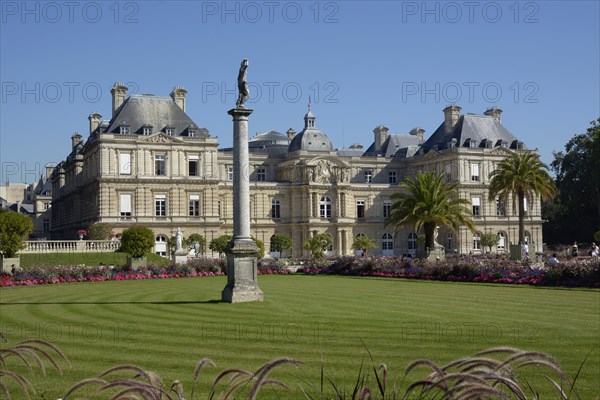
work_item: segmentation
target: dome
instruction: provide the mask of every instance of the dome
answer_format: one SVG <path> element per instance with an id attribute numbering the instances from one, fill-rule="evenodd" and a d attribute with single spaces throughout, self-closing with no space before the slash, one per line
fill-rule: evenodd
<path id="1" fill-rule="evenodd" d="M 304 116 L 305 126 L 303 130 L 293 137 L 288 150 L 290 152 L 301 150 L 306 151 L 332 151 L 333 147 L 331 142 L 327 135 L 316 128 L 314 123 L 316 118 L 313 113 L 309 110 L 307 114 Z"/>

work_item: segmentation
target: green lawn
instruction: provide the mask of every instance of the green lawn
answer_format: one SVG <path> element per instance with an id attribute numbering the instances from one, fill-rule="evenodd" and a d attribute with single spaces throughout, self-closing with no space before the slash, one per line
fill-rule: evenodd
<path id="1" fill-rule="evenodd" d="M 25 269 L 38 266 L 63 266 L 76 265 L 97 266 L 101 264 L 105 265 L 124 266 L 128 257 L 127 253 L 117 252 L 107 252 L 103 253 L 97 252 L 73 252 L 71 253 L 46 253 L 24 254 L 20 255 L 20 266 Z M 147 256 L 148 262 L 152 265 L 167 265 L 172 262 L 168 259 L 157 255 L 150 252 Z"/>
<path id="2" fill-rule="evenodd" d="M 0 289 L 0 329 L 9 336 L 9 346 L 23 339 L 40 338 L 56 343 L 72 361 L 72 367 L 62 376 L 51 370 L 46 378 L 34 375 L 39 398 L 54 400 L 63 396 L 66 389 L 79 380 L 91 377 L 116 364 L 134 363 L 159 373 L 166 383 L 178 378 L 189 391 L 193 367 L 203 357 L 213 358 L 218 368 L 201 377 L 202 395 L 193 398 L 206 398 L 206 385 L 223 369 L 234 366 L 254 370 L 264 363 L 277 357 L 288 356 L 306 362 L 300 370 L 284 366 L 276 375 L 295 389 L 282 398 L 303 398 L 298 386 L 307 387 L 307 381 L 318 385 L 320 360 L 324 359 L 326 376 L 351 391 L 363 357 L 371 365 L 363 341 L 377 363 L 387 363 L 391 381 L 401 382 L 404 369 L 411 361 L 423 357 L 442 363 L 491 347 L 505 345 L 546 352 L 557 358 L 566 372 L 573 377 L 588 353 L 593 350 L 576 385 L 584 400 L 599 396 L 597 378 L 600 374 L 600 291 L 594 290 L 396 280 L 391 279 L 293 275 L 289 276 L 259 276 L 259 283 L 266 296 L 263 303 L 227 304 L 218 302 L 226 277 L 91 283 Z"/>

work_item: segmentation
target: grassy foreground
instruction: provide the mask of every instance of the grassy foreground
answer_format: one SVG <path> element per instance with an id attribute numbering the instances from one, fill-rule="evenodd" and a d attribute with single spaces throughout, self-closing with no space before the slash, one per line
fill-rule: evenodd
<path id="1" fill-rule="evenodd" d="M 400 386 L 405 367 L 417 358 L 429 358 L 439 364 L 491 347 L 507 345 L 546 352 L 555 357 L 569 376 L 573 377 L 588 353 L 592 352 L 576 384 L 582 399 L 594 399 L 600 395 L 596 379 L 600 374 L 600 290 L 548 288 L 329 276 L 259 276 L 259 283 L 266 296 L 264 303 L 226 304 L 218 302 L 226 277 L 91 283 L 5 288 L 0 289 L 0 329 L 9 337 L 9 346 L 21 340 L 36 338 L 47 340 L 59 346 L 73 364 L 62 377 L 49 368 L 47 376 L 24 374 L 34 382 L 40 399 L 58 399 L 73 384 L 118 364 L 133 363 L 158 373 L 168 386 L 173 379 L 180 379 L 189 394 L 194 364 L 203 357 L 213 358 L 218 368 L 204 371 L 194 398 L 206 398 L 209 384 L 224 368 L 239 367 L 253 371 L 266 362 L 281 356 L 293 357 L 305 363 L 299 370 L 286 366 L 272 374 L 293 387 L 294 393 L 283 394 L 282 398 L 303 398 L 299 386 L 316 396 L 309 384 L 319 385 L 320 361 L 324 361 L 326 375 L 339 386 L 352 390 L 363 357 L 370 370 L 371 362 L 362 342 L 366 344 L 376 364 L 387 363 L 391 385 L 395 380 Z M 328 395 L 332 395 L 332 388 L 325 382 Z M 531 381 L 538 381 L 532 368 Z"/>

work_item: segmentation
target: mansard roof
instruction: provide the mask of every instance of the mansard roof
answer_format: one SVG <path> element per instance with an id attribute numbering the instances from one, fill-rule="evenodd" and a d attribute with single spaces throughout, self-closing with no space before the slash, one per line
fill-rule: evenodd
<path id="1" fill-rule="evenodd" d="M 470 142 L 475 141 L 477 147 L 485 147 L 486 141 L 491 141 L 491 146 L 496 147 L 501 146 L 503 142 L 510 148 L 517 148 L 520 142 L 516 137 L 501 124 L 501 122 L 492 116 L 479 115 L 473 114 L 466 114 L 459 117 L 459 120 L 450 132 L 446 132 L 443 122 L 422 146 L 425 151 L 429 151 L 437 145 L 439 149 L 444 149 L 450 147 L 447 145 L 455 139 L 455 147 L 470 147 Z"/>
<path id="2" fill-rule="evenodd" d="M 327 135 L 316 128 L 315 124 L 316 116 L 309 110 L 304 117 L 305 122 L 304 129 L 293 137 L 291 141 L 288 149 L 290 153 L 300 150 L 309 151 L 333 151 L 333 146 Z"/>
<path id="3" fill-rule="evenodd" d="M 412 156 L 417 150 L 407 150 L 410 148 L 414 148 L 418 149 L 418 147 L 421 142 L 418 136 L 407 134 L 389 134 L 381 147 L 381 151 L 377 152 L 375 150 L 375 145 L 374 141 L 364 153 L 365 156 L 375 156 L 380 155 L 386 157 L 393 157 L 397 156 L 408 157 Z"/>
<path id="4" fill-rule="evenodd" d="M 208 137 L 209 135 L 207 128 L 198 128 L 192 119 L 175 103 L 171 97 L 166 97 L 143 94 L 141 95 L 130 95 L 116 111 L 114 116 L 110 121 L 107 128 L 102 132 L 107 133 L 120 133 L 120 127 L 124 125 L 129 126 L 129 132 L 132 134 L 141 133 L 143 127 L 153 127 L 153 133 L 164 131 L 167 128 L 173 128 L 175 136 L 187 136 L 190 129 L 197 129 L 196 137 Z"/>

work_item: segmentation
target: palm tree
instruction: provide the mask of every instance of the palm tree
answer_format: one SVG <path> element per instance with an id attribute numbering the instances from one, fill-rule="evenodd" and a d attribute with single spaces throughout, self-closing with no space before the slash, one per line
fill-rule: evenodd
<path id="1" fill-rule="evenodd" d="M 425 247 L 432 249 L 434 245 L 434 233 L 437 225 L 447 226 L 456 231 L 462 226 L 466 226 L 474 232 L 474 224 L 470 216 L 471 211 L 466 207 L 470 204 L 468 200 L 457 197 L 457 185 L 444 182 L 444 174 L 424 173 L 419 172 L 415 178 L 409 177 L 400 185 L 409 192 L 402 191 L 391 196 L 395 200 L 392 205 L 390 215 L 386 221 L 386 225 L 392 225 L 396 231 L 406 224 L 411 224 L 417 232 L 423 226 L 425 233 Z"/>
<path id="2" fill-rule="evenodd" d="M 363 251 L 363 255 L 366 255 L 368 249 L 372 249 L 377 247 L 377 244 L 374 239 L 370 237 L 363 234 L 359 234 L 354 240 L 352 245 L 351 248 L 357 250 L 361 250 Z"/>
<path id="3" fill-rule="evenodd" d="M 551 199 L 555 197 L 557 193 L 554 181 L 547 171 L 548 167 L 540 161 L 538 154 L 529 151 L 521 153 L 513 153 L 498 164 L 497 168 L 489 174 L 491 180 L 489 191 L 489 199 L 493 200 L 497 198 L 504 203 L 512 194 L 513 208 L 516 199 L 518 203 L 519 231 L 519 243 L 525 243 L 524 221 L 525 217 L 524 201 L 526 198 L 529 204 L 533 204 L 533 199 L 535 195 L 539 195 L 542 201 Z"/>
<path id="4" fill-rule="evenodd" d="M 327 233 L 320 233 L 313 236 L 303 243 L 303 248 L 309 250 L 312 254 L 314 259 L 319 259 L 325 257 L 325 253 L 329 247 L 331 247 L 333 243 L 332 237 Z"/>

